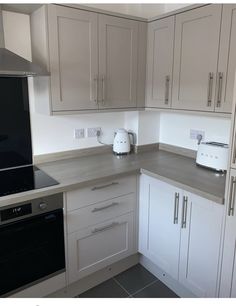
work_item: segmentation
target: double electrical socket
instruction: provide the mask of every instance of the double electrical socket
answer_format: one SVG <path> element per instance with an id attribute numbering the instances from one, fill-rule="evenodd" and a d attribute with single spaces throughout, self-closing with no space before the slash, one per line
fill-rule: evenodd
<path id="1" fill-rule="evenodd" d="M 205 132 L 200 130 L 198 130 L 190 129 L 190 139 L 198 139 L 198 135 L 201 135 L 202 136 L 202 140 L 204 140 L 205 136 Z"/>
<path id="2" fill-rule="evenodd" d="M 96 127 L 94 128 L 87 128 L 86 131 L 86 136 L 85 134 L 85 130 L 84 128 L 78 129 L 75 128 L 74 131 L 74 137 L 75 139 L 79 139 L 87 137 L 97 137 L 99 131 L 99 134 L 101 134 L 101 127 Z"/>

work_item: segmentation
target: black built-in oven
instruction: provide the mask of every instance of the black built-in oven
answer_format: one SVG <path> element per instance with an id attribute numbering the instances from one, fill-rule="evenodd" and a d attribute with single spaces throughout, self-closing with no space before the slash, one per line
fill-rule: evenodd
<path id="1" fill-rule="evenodd" d="M 0 208 L 0 296 L 6 296 L 30 286 L 55 275 L 65 271 L 64 231 L 63 224 L 63 196 L 62 193 L 12 205 L 6 207 Z"/>

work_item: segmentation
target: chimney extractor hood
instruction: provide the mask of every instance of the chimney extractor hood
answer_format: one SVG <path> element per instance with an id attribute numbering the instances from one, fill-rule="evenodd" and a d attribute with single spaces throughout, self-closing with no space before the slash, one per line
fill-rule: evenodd
<path id="1" fill-rule="evenodd" d="M 33 76 L 45 76 L 49 75 L 49 72 L 45 70 L 36 64 L 33 63 L 12 52 L 5 48 L 4 35 L 3 20 L 2 16 L 2 12 L 0 9 L 0 76 L 16 76 L 20 77 Z"/>

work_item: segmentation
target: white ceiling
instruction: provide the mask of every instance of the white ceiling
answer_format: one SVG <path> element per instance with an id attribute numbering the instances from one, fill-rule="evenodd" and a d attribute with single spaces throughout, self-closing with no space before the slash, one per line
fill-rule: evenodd
<path id="1" fill-rule="evenodd" d="M 191 5 L 188 3 L 184 3 L 180 4 L 176 3 L 171 4 L 157 3 L 130 3 L 132 4 L 124 3 L 105 3 L 101 4 L 97 3 L 93 4 L 83 3 L 79 2 L 72 4 L 78 4 L 110 11 L 118 13 L 131 15 L 146 18 L 151 18 L 159 15 L 165 13 Z M 2 9 L 9 10 L 17 12 L 29 14 L 43 4 L 41 3 L 35 4 L 31 3 L 23 4 L 18 3 L 16 4 L 9 4 L 11 3 L 3 4 L 2 2 Z M 57 3 L 63 4 L 63 1 L 58 1 Z"/>
<path id="2" fill-rule="evenodd" d="M 101 4 L 95 3 L 97 4 L 87 4 L 87 3 L 84 5 L 114 12 L 119 13 L 131 15 L 146 18 L 151 18 L 157 16 L 161 14 L 167 13 L 171 11 L 185 7 L 192 4 L 186 3 L 179 4 L 177 3 L 170 4 L 158 3 L 155 4 L 151 3 L 139 3 L 133 4 L 121 3 L 117 4 L 111 3 Z"/>

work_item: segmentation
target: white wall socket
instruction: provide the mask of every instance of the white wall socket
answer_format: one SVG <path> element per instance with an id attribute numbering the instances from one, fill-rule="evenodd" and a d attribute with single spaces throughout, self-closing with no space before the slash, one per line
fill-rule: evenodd
<path id="1" fill-rule="evenodd" d="M 76 129 L 75 127 L 74 132 L 74 138 L 76 139 L 80 139 L 85 137 L 84 129 L 83 128 L 79 129 Z"/>
<path id="2" fill-rule="evenodd" d="M 101 133 L 101 127 L 96 127 L 94 128 L 87 128 L 87 137 L 96 137 L 97 135 L 97 131 L 100 131 Z"/>
<path id="3" fill-rule="evenodd" d="M 204 140 L 205 136 L 205 132 L 200 130 L 198 130 L 190 129 L 190 139 L 197 139 L 197 136 L 200 135 L 202 136 L 202 140 Z"/>

